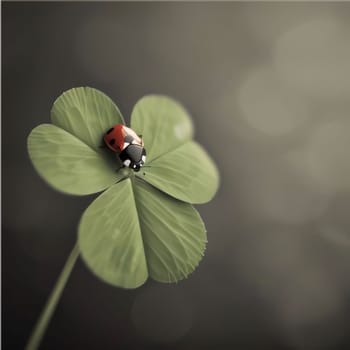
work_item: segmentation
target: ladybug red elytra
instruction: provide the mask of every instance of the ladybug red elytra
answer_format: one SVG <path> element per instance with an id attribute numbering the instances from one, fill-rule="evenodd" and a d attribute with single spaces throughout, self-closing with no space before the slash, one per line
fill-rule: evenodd
<path id="1" fill-rule="evenodd" d="M 116 124 L 105 133 L 104 137 L 104 141 L 108 148 L 117 153 L 124 166 L 131 168 L 135 171 L 139 171 L 144 164 L 146 159 L 146 152 L 142 138 L 138 135 L 131 128 L 127 127 L 122 124 Z"/>

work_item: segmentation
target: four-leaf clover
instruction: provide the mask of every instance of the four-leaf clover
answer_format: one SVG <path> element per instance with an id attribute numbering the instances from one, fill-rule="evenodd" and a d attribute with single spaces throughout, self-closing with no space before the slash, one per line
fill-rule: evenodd
<path id="1" fill-rule="evenodd" d="M 127 168 L 123 168 L 117 156 L 102 146 L 104 133 L 117 123 L 125 124 L 121 113 L 111 99 L 96 89 L 86 87 L 72 89 L 62 94 L 55 102 L 51 114 L 52 124 L 43 124 L 33 129 L 28 139 L 29 155 L 38 173 L 55 189 L 74 195 L 85 195 L 103 191 L 84 212 L 79 225 L 78 236 L 79 250 L 88 267 L 100 278 L 113 285 L 126 288 L 135 288 L 143 284 L 149 277 L 161 282 L 175 282 L 188 276 L 198 264 L 204 253 L 206 241 L 206 230 L 200 216 L 191 204 L 204 203 L 212 199 L 218 187 L 218 172 L 214 164 L 202 147 L 192 140 L 193 128 L 189 115 L 181 105 L 169 97 L 154 95 L 143 97 L 135 106 L 131 115 L 131 128 L 143 137 L 147 158 L 145 166 L 137 173 Z"/>

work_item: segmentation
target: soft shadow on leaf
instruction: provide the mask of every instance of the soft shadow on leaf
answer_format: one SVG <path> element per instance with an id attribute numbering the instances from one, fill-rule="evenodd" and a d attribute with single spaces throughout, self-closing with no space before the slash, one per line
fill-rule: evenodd
<path id="1" fill-rule="evenodd" d="M 148 167 L 143 168 L 138 176 L 142 177 L 144 180 L 170 195 L 176 198 L 189 203 L 204 203 L 210 201 L 216 193 L 219 183 L 219 177 L 217 169 L 214 163 L 202 147 L 195 142 L 188 142 L 173 151 L 163 155 L 148 163 Z"/>
<path id="2" fill-rule="evenodd" d="M 131 115 L 131 126 L 138 134 L 142 135 L 147 153 L 147 160 L 150 161 L 180 146 L 192 138 L 193 134 L 193 128 L 191 119 L 189 115 L 182 105 L 169 97 L 158 95 L 150 95 L 142 98 L 135 105 Z"/>
<path id="3" fill-rule="evenodd" d="M 205 245 L 207 241 L 205 227 L 197 211 L 189 204 L 176 200 L 147 184 L 142 180 L 136 178 L 134 182 L 134 188 L 136 200 L 148 267 L 150 276 L 155 280 L 162 282 L 176 282 L 188 276 L 197 266 L 204 255 Z"/>
<path id="4" fill-rule="evenodd" d="M 37 172 L 52 186 L 57 190 L 71 194 L 78 195 L 85 195 L 95 193 L 103 190 L 119 180 L 122 175 L 116 172 L 101 155 L 75 137 L 64 130 L 52 124 L 42 124 L 32 130 L 28 138 L 28 149 L 29 155 Z"/>
<path id="5" fill-rule="evenodd" d="M 130 179 L 126 179 L 114 185 L 101 195 L 87 208 L 82 217 L 79 227 L 79 246 L 84 260 L 90 269 L 99 277 L 103 280 L 113 285 L 125 288 L 137 288 L 145 282 L 148 276 L 147 268 L 140 227 L 133 193 L 132 184 Z"/>
<path id="6" fill-rule="evenodd" d="M 114 125 L 118 123 L 124 123 L 123 118 L 118 108 L 110 98 L 98 90 L 88 87 L 81 87 L 71 89 L 63 93 L 54 103 L 51 113 L 51 119 L 52 123 L 60 127 L 75 136 L 88 145 L 97 151 L 101 145 L 104 133 Z"/>

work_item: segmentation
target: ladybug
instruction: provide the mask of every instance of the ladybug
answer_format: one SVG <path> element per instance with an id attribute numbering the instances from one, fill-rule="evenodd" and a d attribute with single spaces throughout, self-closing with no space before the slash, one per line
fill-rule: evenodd
<path id="1" fill-rule="evenodd" d="M 104 141 L 107 147 L 113 151 L 113 152 L 117 153 L 124 166 L 131 168 L 135 171 L 139 171 L 144 164 L 146 159 L 146 152 L 142 138 L 138 135 L 131 128 L 127 127 L 122 124 L 117 124 L 109 129 L 104 136 Z"/>

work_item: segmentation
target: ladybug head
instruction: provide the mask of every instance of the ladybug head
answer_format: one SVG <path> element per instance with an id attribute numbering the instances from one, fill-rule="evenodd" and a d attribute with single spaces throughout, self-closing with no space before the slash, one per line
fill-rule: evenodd
<path id="1" fill-rule="evenodd" d="M 136 172 L 138 172 L 144 164 L 146 159 L 146 150 L 140 145 L 136 144 L 131 144 L 122 151 L 119 155 L 120 158 L 124 165 L 132 169 Z"/>
<path id="2" fill-rule="evenodd" d="M 142 162 L 134 164 L 133 164 L 131 168 L 136 172 L 140 171 L 140 170 L 144 163 Z"/>

